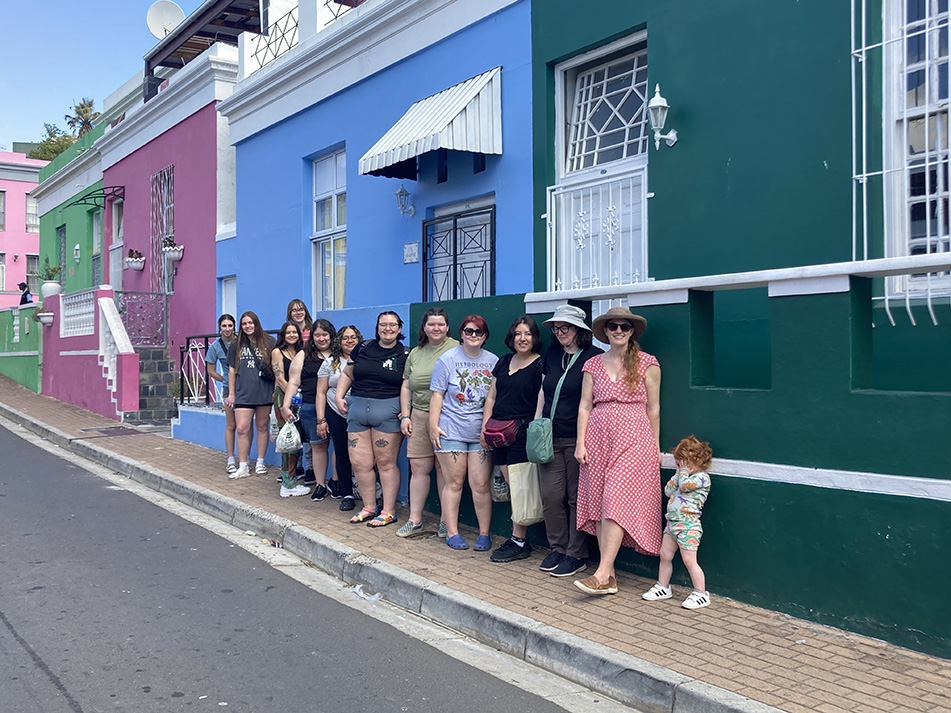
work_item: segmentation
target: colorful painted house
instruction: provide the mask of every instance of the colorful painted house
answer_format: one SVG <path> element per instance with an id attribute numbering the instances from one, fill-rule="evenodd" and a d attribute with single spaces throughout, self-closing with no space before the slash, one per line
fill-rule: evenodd
<path id="1" fill-rule="evenodd" d="M 27 283 L 31 293 L 38 293 L 36 274 L 39 268 L 39 219 L 36 199 L 31 193 L 38 183 L 40 169 L 48 162 L 27 158 L 24 154 L 0 151 L 0 308 L 19 305 L 21 293 L 17 286 L 21 282 Z"/>
<path id="2" fill-rule="evenodd" d="M 637 0 L 609 0 L 588 13 L 565 0 L 458 2 L 371 0 L 338 17 L 320 17 L 324 3 L 302 3 L 281 20 L 295 40 L 270 33 L 268 62 L 248 62 L 249 46 L 240 47 L 241 77 L 232 96 L 219 105 L 236 149 L 236 234 L 217 243 L 218 310 L 256 310 L 268 328 L 281 324 L 288 299 L 302 295 L 319 315 L 369 331 L 383 308 L 406 314 L 410 333 L 430 301 L 445 304 L 455 320 L 469 311 L 484 313 L 499 330 L 523 310 L 542 319 L 568 300 L 598 314 L 611 305 L 626 304 L 650 320 L 643 344 L 663 365 L 661 445 L 668 452 L 688 432 L 709 439 L 715 451 L 714 490 L 705 515 L 704 559 L 711 591 L 943 655 L 951 654 L 951 635 L 939 598 L 950 582 L 937 534 L 951 507 L 951 478 L 941 444 L 951 412 L 951 377 L 942 359 L 951 342 L 948 146 L 947 5 L 941 2 L 835 5 L 813 0 L 779 5 L 687 3 L 678 11 Z M 175 435 L 217 446 L 222 425 L 188 412 Z M 622 565 L 647 576 L 656 572 L 656 561 L 624 551 Z M 925 582 L 911 601 L 894 582 Z"/>
<path id="3" fill-rule="evenodd" d="M 951 654 L 951 634 L 941 599 L 951 580 L 940 543 L 940 526 L 951 514 L 951 473 L 944 452 L 944 432 L 951 421 L 951 378 L 944 355 L 951 344 L 949 293 L 947 2 L 878 3 L 686 3 L 675 13 L 664 3 L 612 0 L 585 14 L 567 0 L 533 1 L 534 198 L 533 221 L 535 289 L 525 297 L 527 311 L 544 314 L 569 299 L 600 311 L 610 304 L 627 304 L 650 322 L 642 343 L 663 365 L 661 444 L 665 451 L 690 432 L 709 440 L 715 452 L 713 491 L 704 518 L 703 562 L 712 591 L 942 655 Z M 676 129 L 676 145 L 655 138 L 647 111 L 657 89 L 669 106 L 663 133 Z M 628 554 L 628 566 L 650 576 L 657 561 Z M 917 583 L 910 599 L 902 582 Z"/>

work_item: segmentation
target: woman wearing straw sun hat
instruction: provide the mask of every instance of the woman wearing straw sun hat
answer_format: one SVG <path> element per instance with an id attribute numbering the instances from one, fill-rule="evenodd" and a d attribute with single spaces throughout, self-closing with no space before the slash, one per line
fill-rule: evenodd
<path id="1" fill-rule="evenodd" d="M 591 359 L 585 365 L 578 419 L 576 457 L 580 464 L 577 510 L 578 528 L 597 536 L 601 555 L 600 563 L 594 574 L 573 584 L 588 594 L 613 594 L 618 592 L 614 564 L 620 546 L 632 547 L 643 554 L 659 556 L 662 534 L 659 444 L 659 395 L 661 371 L 656 358 L 641 351 L 637 341 L 646 329 L 647 320 L 625 308 L 614 307 L 593 321 L 592 330 L 596 338 L 609 344 L 609 351 Z"/>
<path id="2" fill-rule="evenodd" d="M 585 569 L 588 555 L 588 534 L 577 529 L 576 505 L 578 490 L 579 464 L 575 457 L 578 413 L 583 381 L 582 369 L 587 360 L 603 353 L 601 349 L 592 345 L 592 332 L 585 322 L 585 311 L 572 305 L 558 306 L 551 318 L 542 323 L 552 331 L 553 341 L 544 358 L 542 392 L 544 401 L 541 416 L 551 419 L 554 457 L 548 463 L 540 464 L 540 486 L 547 537 L 551 551 L 540 565 L 540 569 L 556 577 L 567 577 Z"/>

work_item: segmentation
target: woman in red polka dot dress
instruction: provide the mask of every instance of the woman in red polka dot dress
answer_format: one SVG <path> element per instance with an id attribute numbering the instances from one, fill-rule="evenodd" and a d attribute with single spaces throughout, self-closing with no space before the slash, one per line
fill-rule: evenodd
<path id="1" fill-rule="evenodd" d="M 617 590 L 614 562 L 622 544 L 647 555 L 659 556 L 662 534 L 662 517 L 659 448 L 659 393 L 661 373 L 656 357 L 640 351 L 637 341 L 646 329 L 646 319 L 617 306 L 596 319 L 591 327 L 595 337 L 611 346 L 608 352 L 588 360 L 583 368 L 584 375 L 579 413 L 576 457 L 580 464 L 579 487 L 577 505 L 577 528 L 597 536 L 601 555 L 600 564 L 594 574 L 573 584 L 588 594 L 615 594 Z"/>

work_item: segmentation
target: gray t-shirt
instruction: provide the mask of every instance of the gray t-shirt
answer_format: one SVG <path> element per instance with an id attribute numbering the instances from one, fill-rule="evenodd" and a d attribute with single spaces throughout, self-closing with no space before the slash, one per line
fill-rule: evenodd
<path id="1" fill-rule="evenodd" d="M 342 417 L 336 405 L 335 400 L 337 385 L 340 375 L 349 363 L 343 356 L 340 361 L 336 370 L 332 367 L 332 358 L 325 359 L 318 371 L 318 378 L 328 377 L 328 381 L 327 404 L 336 414 Z"/>
<path id="2" fill-rule="evenodd" d="M 264 368 L 270 353 L 270 347 L 267 351 L 267 356 L 258 350 L 243 346 L 239 359 L 237 352 L 237 340 L 229 347 L 228 356 L 228 366 L 236 368 L 235 391 L 234 397 L 236 405 L 253 406 L 267 405 L 272 402 L 275 384 L 274 380 L 265 378 L 267 373 Z M 274 347 L 272 342 L 269 346 Z"/>
<path id="3" fill-rule="evenodd" d="M 483 349 L 476 358 L 469 358 L 461 345 L 443 354 L 436 362 L 431 383 L 431 391 L 444 394 L 439 424 L 448 439 L 477 444 L 480 440 L 484 405 L 491 382 L 493 369 L 499 357 Z"/>

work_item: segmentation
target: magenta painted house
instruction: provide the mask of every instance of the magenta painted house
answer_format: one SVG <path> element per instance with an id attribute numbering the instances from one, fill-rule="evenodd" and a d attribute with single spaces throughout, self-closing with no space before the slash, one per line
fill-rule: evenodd
<path id="1" fill-rule="evenodd" d="M 38 268 L 39 242 L 39 218 L 36 202 L 29 194 L 38 184 L 39 170 L 48 162 L 27 158 L 25 154 L 0 151 L 0 308 L 19 305 L 21 292 L 16 285 L 25 281 L 35 295 L 38 291 L 35 274 Z"/>
<path id="2" fill-rule="evenodd" d="M 115 290 L 133 300 L 147 294 L 154 304 L 167 301 L 167 343 L 170 358 L 177 359 L 178 349 L 189 335 L 216 332 L 216 240 L 234 234 L 234 149 L 230 145 L 227 124 L 216 111 L 217 102 L 230 96 L 237 74 L 237 51 L 233 48 L 217 44 L 169 78 L 155 97 L 128 110 L 95 144 L 100 153 L 106 199 L 104 222 L 104 275 Z M 145 258 L 141 271 L 128 257 L 131 249 Z"/>

